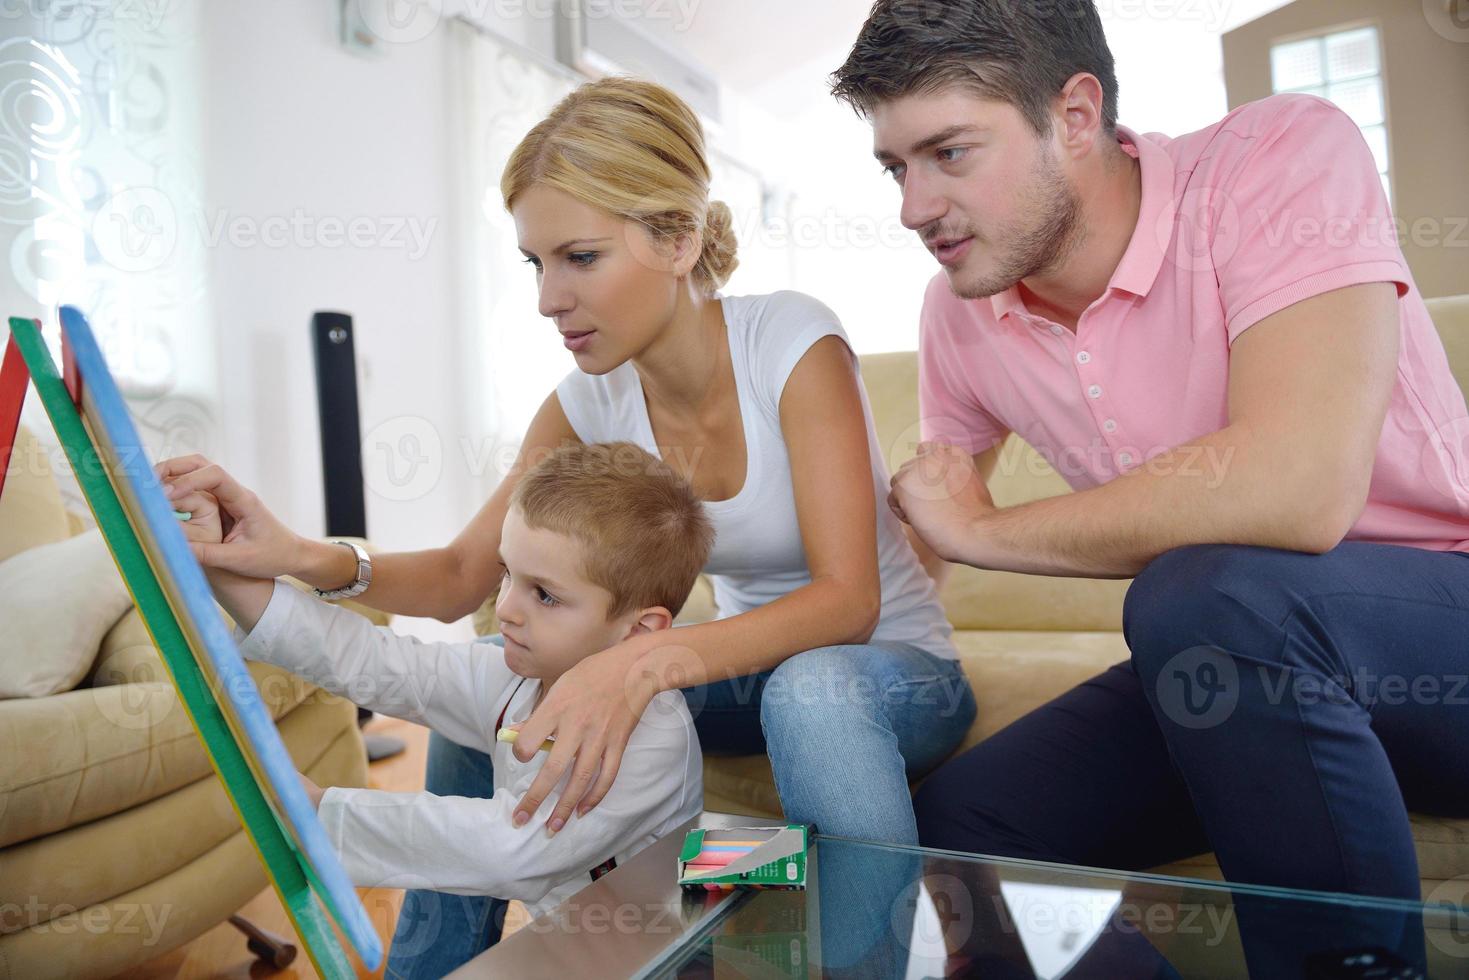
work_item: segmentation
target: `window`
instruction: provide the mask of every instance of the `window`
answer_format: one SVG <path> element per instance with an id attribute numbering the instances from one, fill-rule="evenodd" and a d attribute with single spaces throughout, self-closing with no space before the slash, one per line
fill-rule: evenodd
<path id="1" fill-rule="evenodd" d="M 1272 89 L 1275 93 L 1292 92 L 1321 96 L 1335 103 L 1356 122 L 1374 157 L 1382 184 L 1390 205 L 1392 197 L 1389 175 L 1389 156 L 1378 31 L 1375 27 L 1367 26 L 1274 44 L 1271 48 Z"/>

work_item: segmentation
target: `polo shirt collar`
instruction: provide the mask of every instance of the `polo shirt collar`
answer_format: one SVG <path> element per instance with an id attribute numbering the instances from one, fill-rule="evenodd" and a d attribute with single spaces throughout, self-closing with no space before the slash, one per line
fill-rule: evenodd
<path id="1" fill-rule="evenodd" d="M 1172 233 L 1172 227 L 1177 205 L 1173 195 L 1174 170 L 1171 158 L 1162 146 L 1120 124 L 1115 127 L 1121 140 L 1135 147 L 1141 170 L 1141 199 L 1137 222 L 1127 249 L 1109 281 L 1109 289 L 1120 289 L 1141 296 L 1147 295 L 1161 268 Z M 1011 312 L 1026 312 L 1017 285 L 989 298 L 996 322 Z"/>
<path id="2" fill-rule="evenodd" d="M 1109 281 L 1109 289 L 1121 289 L 1139 296 L 1146 296 L 1161 269 L 1172 235 L 1173 222 L 1177 207 L 1173 193 L 1174 169 L 1171 157 L 1161 145 L 1119 124 L 1116 128 L 1119 135 L 1136 148 L 1141 172 L 1141 199 L 1137 222 L 1127 249 Z"/>

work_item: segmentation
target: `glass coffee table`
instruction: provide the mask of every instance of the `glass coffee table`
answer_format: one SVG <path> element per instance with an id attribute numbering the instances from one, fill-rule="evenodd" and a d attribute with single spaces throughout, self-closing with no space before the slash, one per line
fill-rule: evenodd
<path id="1" fill-rule="evenodd" d="M 806 891 L 685 892 L 674 883 L 681 831 L 649 847 L 547 915 L 527 925 L 450 976 L 469 977 L 870 977 L 1123 978 L 1140 977 L 1469 978 L 1469 913 L 1463 900 L 1469 881 L 1442 890 L 1444 900 L 1416 903 L 1081 868 L 815 836 Z M 707 813 L 688 828 L 771 824 L 772 820 Z"/>

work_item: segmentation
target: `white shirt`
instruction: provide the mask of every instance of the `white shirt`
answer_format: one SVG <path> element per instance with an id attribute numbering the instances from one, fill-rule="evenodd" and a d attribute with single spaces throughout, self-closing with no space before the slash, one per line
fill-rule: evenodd
<path id="1" fill-rule="evenodd" d="M 780 421 L 779 404 L 786 381 L 802 357 L 822 337 L 834 334 L 850 345 L 836 315 L 819 301 L 798 292 L 782 291 L 767 295 L 721 297 L 746 444 L 747 468 L 744 484 L 733 499 L 704 502 L 718 535 L 705 571 L 710 576 L 721 619 L 766 605 L 811 581 L 797 516 L 790 461 Z M 879 445 L 865 388 L 859 385 L 871 456 L 882 605 L 880 621 L 869 642 L 904 642 L 945 658 L 956 658 L 948 622 L 934 586 L 906 538 L 900 522 L 886 505 L 890 482 L 883 451 Z M 628 362 L 599 377 L 575 370 L 559 384 L 556 395 L 569 422 L 582 442 L 630 441 L 663 458 L 686 449 L 670 448 L 667 454 L 656 446 L 641 381 L 633 364 Z"/>
<path id="2" fill-rule="evenodd" d="M 702 760 L 694 725 L 679 690 L 657 694 L 632 734 L 613 785 L 599 805 L 583 817 L 573 816 L 553 838 L 544 827 L 561 787 L 547 797 L 535 816 L 519 829 L 511 824 L 512 813 L 547 757 L 541 752 L 529 764 L 516 761 L 510 744 L 495 741 L 496 725 L 502 711 L 505 725 L 525 721 L 540 689 L 539 680 L 519 677 L 506 666 L 502 647 L 489 643 L 429 643 L 395 633 L 277 581 L 269 606 L 248 636 L 236 629 L 244 657 L 275 664 L 373 711 L 423 724 L 457 743 L 492 755 L 495 794 L 489 799 L 332 787 L 323 794 L 318 815 L 355 886 L 417 888 L 524 901 L 533 917 L 550 910 L 591 882 L 591 871 L 611 859 L 621 863 L 702 811 Z"/>

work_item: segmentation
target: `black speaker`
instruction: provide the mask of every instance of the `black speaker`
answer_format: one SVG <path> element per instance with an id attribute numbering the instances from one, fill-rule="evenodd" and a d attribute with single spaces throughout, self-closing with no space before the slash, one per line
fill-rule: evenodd
<path id="1" fill-rule="evenodd" d="M 316 380 L 325 501 L 326 533 L 329 537 L 367 537 L 352 317 L 346 313 L 321 311 L 312 316 L 312 338 Z"/>

